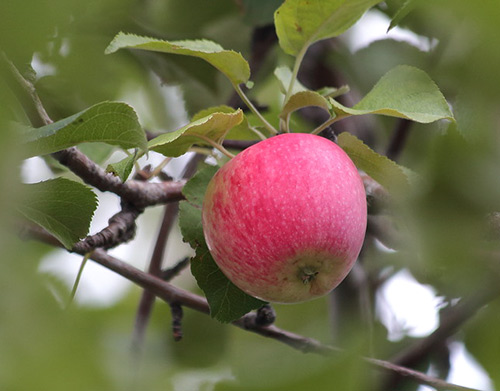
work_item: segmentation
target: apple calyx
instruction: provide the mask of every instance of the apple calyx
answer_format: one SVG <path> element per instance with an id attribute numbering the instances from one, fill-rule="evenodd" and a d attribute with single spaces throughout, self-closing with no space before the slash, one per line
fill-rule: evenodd
<path id="1" fill-rule="evenodd" d="M 319 272 L 313 268 L 308 266 L 301 268 L 299 272 L 299 277 L 302 281 L 304 285 L 306 285 L 310 283 L 315 279 Z"/>

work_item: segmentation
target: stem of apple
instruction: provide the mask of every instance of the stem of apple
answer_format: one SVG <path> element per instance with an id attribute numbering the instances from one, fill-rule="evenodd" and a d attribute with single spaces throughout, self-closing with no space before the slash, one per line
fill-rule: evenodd
<path id="1" fill-rule="evenodd" d="M 247 106 L 260 120 L 269 132 L 274 135 L 278 134 L 278 132 L 262 115 L 257 109 L 246 95 L 241 88 L 239 84 L 233 83 L 233 86 L 235 90 L 242 100 Z"/>
<path id="2" fill-rule="evenodd" d="M 310 133 L 314 134 L 318 134 L 325 129 L 334 123 L 340 120 L 350 116 L 349 114 L 345 114 L 341 115 L 338 115 L 327 120 L 322 124 L 320 125 Z"/>

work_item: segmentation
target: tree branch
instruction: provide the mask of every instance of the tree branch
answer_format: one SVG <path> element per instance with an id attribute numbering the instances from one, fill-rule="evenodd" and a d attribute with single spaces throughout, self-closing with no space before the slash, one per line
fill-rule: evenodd
<path id="1" fill-rule="evenodd" d="M 198 295 L 174 286 L 160 278 L 144 272 L 108 254 L 103 249 L 97 249 L 90 255 L 91 259 L 108 269 L 113 271 L 149 291 L 169 304 L 181 305 L 206 314 L 210 312 L 208 303 L 206 299 Z M 233 325 L 262 336 L 276 340 L 304 353 L 313 353 L 323 355 L 329 355 L 342 352 L 345 350 L 323 344 L 316 340 L 279 328 L 274 325 L 260 326 L 256 320 L 257 314 L 252 312 L 233 322 Z M 439 390 L 478 391 L 474 389 L 453 384 L 447 382 L 425 374 L 387 361 L 364 357 L 358 358 L 373 367 L 391 373 L 397 373 L 415 381 L 435 388 Z M 45 231 L 36 227 L 28 227 L 25 231 L 29 236 L 54 245 L 54 238 Z"/>
<path id="2" fill-rule="evenodd" d="M 133 180 L 122 182 L 119 177 L 107 172 L 75 147 L 72 147 L 52 154 L 56 159 L 78 176 L 86 183 L 104 192 L 105 191 L 113 192 L 139 209 L 155 205 L 178 201 L 184 199 L 182 193 L 182 189 L 186 181 L 184 180 L 155 183 Z"/>
<path id="3" fill-rule="evenodd" d="M 165 208 L 164 214 L 151 259 L 149 265 L 148 272 L 155 276 L 162 276 L 162 266 L 166 244 L 179 210 L 179 203 L 175 202 L 167 205 Z M 135 351 L 139 351 L 143 343 L 147 325 L 149 321 L 154 305 L 155 297 L 150 291 L 144 290 L 141 297 L 137 311 L 132 343 Z M 202 155 L 196 154 L 190 160 L 185 167 L 182 175 L 183 179 L 187 179 L 194 175 L 199 162 L 203 159 Z M 181 338 L 180 320 L 176 323 L 174 319 L 174 336 Z M 179 315 L 178 311 L 172 307 L 172 316 Z M 182 316 L 182 309 L 180 309 L 180 316 Z M 171 273 L 172 278 L 175 274 Z"/>
<path id="4" fill-rule="evenodd" d="M 143 211 L 128 204 L 124 204 L 121 211 L 117 213 L 109 219 L 108 226 L 99 232 L 91 236 L 89 236 L 74 245 L 73 251 L 80 253 L 87 253 L 97 248 L 109 249 L 133 239 L 136 229 L 136 219 Z"/>

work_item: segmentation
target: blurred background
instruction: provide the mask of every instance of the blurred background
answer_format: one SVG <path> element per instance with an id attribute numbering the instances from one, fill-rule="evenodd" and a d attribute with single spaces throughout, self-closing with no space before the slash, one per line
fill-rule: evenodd
<path id="1" fill-rule="evenodd" d="M 373 390 L 378 383 L 381 389 L 420 390 L 431 389 L 369 370 L 355 358 L 360 354 L 395 360 L 448 381 L 485 390 L 500 389 L 500 302 L 495 292 L 500 276 L 498 261 L 498 230 L 488 230 L 488 216 L 500 210 L 499 149 L 500 59 L 500 5 L 494 0 L 475 2 L 460 0 L 418 1 L 396 28 L 387 31 L 403 0 L 382 1 L 343 36 L 311 46 L 298 77 L 310 89 L 348 84 L 352 91 L 340 99 L 345 106 L 355 104 L 388 70 L 401 63 L 423 68 L 442 90 L 457 118 L 456 126 L 445 122 L 422 125 L 391 118 L 368 116 L 340 121 L 333 130 L 353 132 L 379 153 L 385 154 L 420 175 L 413 195 L 388 206 L 370 205 L 370 227 L 364 248 L 354 271 L 329 297 L 293 306 L 275 305 L 278 326 L 346 349 L 348 353 L 328 358 L 299 353 L 281 344 L 214 321 L 204 315 L 185 309 L 183 341 L 173 342 L 168 305 L 157 301 L 141 356 L 131 354 L 132 332 L 141 291 L 129 282 L 91 262 L 87 263 L 73 306 L 65 307 L 82 258 L 32 241 L 20 241 L 13 206 L 19 197 L 18 184 L 35 182 L 61 174 L 61 168 L 49 159 L 36 158 L 20 161 L 17 137 L 9 128 L 10 121 L 26 122 L 26 117 L 0 73 L 0 187 L 0 251 L 0 390 L 113 390 Z M 155 133 L 176 130 L 203 108 L 224 104 L 239 105 L 229 83 L 211 67 L 197 59 L 127 51 L 104 56 L 104 49 L 120 30 L 172 40 L 205 38 L 242 53 L 250 62 L 255 87 L 247 94 L 265 110 L 266 117 L 276 125 L 282 97 L 272 71 L 278 65 L 292 65 L 294 60 L 279 49 L 271 19 L 281 0 L 91 0 L 84 2 L 73 0 L 20 1 L 2 0 L 0 7 L 0 50 L 26 75 L 30 75 L 50 116 L 56 121 L 105 100 L 125 101 L 135 108 L 145 129 Z M 161 221 L 162 207 L 154 207 L 140 217 L 136 240 L 111 251 L 115 256 L 145 270 Z M 118 197 L 97 192 L 100 199 L 91 230 L 92 234 L 105 227 L 109 218 L 120 209 Z M 169 238 L 164 266 L 172 265 L 192 253 L 176 230 Z M 103 144 L 81 145 L 82 151 L 101 164 L 118 161 L 123 155 Z M 324 119 L 314 110 L 303 110 L 292 119 L 294 131 L 312 129 Z M 196 292 L 200 292 L 187 269 L 173 283 Z M 165 171 L 178 178 L 187 156 L 172 160 Z M 141 164 L 158 164 L 163 159 L 152 153 Z M 451 323 L 455 328 L 425 343 Z M 456 322 L 457 311 L 464 321 Z"/>

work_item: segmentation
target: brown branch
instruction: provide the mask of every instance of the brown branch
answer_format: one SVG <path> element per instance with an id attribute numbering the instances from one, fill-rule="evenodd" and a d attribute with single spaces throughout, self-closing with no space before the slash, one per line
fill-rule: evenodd
<path id="1" fill-rule="evenodd" d="M 408 348 L 397 355 L 391 361 L 398 365 L 409 366 L 413 366 L 419 363 L 431 353 L 435 347 L 451 336 L 458 330 L 461 325 L 475 315 L 479 309 L 500 295 L 500 291 L 497 287 L 491 288 L 479 290 L 476 296 L 464 299 L 454 306 L 450 308 L 443 310 L 440 321 L 440 326 L 432 333 L 427 337 L 416 342 Z"/>
<path id="2" fill-rule="evenodd" d="M 179 203 L 175 202 L 167 205 L 165 208 L 164 214 L 148 269 L 148 273 L 157 276 L 162 276 L 162 266 L 165 249 L 171 231 L 179 210 Z M 139 303 L 134 330 L 132 344 L 135 351 L 139 351 L 142 346 L 147 326 L 154 306 L 155 296 L 147 290 L 144 290 Z M 195 154 L 186 165 L 182 175 L 183 179 L 188 179 L 195 173 L 199 162 L 203 159 L 203 155 Z M 172 309 L 172 315 L 174 315 L 174 309 Z"/>
<path id="3" fill-rule="evenodd" d="M 75 147 L 72 147 L 52 154 L 56 159 L 78 176 L 86 183 L 104 192 L 106 191 L 113 192 L 139 209 L 155 205 L 178 201 L 184 198 L 182 194 L 182 189 L 186 180 L 160 182 L 162 183 L 153 183 L 136 180 L 130 180 L 123 183 L 119 177 L 107 172 Z"/>
<path id="4" fill-rule="evenodd" d="M 12 79 L 6 78 L 9 85 L 14 94 L 23 107 L 30 121 L 34 127 L 44 126 L 53 122 L 50 118 L 40 100 L 32 83 L 31 83 L 24 78 L 12 62 L 8 58 L 2 51 L 0 65 L 0 69 L 5 68 L 12 75 Z"/>
<path id="5" fill-rule="evenodd" d="M 396 124 L 393 134 L 386 152 L 387 157 L 392 160 L 397 160 L 401 154 L 408 139 L 413 122 L 409 120 L 405 119 L 399 119 Z"/>
<path id="6" fill-rule="evenodd" d="M 72 251 L 80 253 L 87 253 L 97 248 L 109 249 L 133 239 L 136 231 L 136 219 L 142 212 L 142 211 L 130 205 L 126 204 L 122 206 L 122 210 L 111 217 L 108 222 L 108 226 L 99 232 L 91 236 L 89 236 L 75 244 Z"/>
<path id="7" fill-rule="evenodd" d="M 174 286 L 160 278 L 144 272 L 108 254 L 103 249 L 97 249 L 91 254 L 90 259 L 111 270 L 152 293 L 169 304 L 175 303 L 206 314 L 210 312 L 208 303 L 206 299 L 198 295 Z M 343 352 L 345 350 L 323 344 L 316 340 L 279 328 L 275 325 L 263 326 L 258 325 L 256 321 L 257 315 L 252 312 L 233 322 L 233 325 L 262 336 L 276 340 L 304 353 L 312 353 L 326 355 Z M 420 372 L 397 365 L 387 361 L 364 357 L 358 358 L 375 368 L 391 373 L 397 373 L 415 381 L 435 388 L 439 390 L 478 391 L 471 388 L 455 385 Z M 30 236 L 45 242 L 54 243 L 53 237 L 41 229 L 35 228 Z M 29 233 L 29 227 L 24 232 Z"/>
<path id="8" fill-rule="evenodd" d="M 172 203 L 165 207 L 163 218 L 152 255 L 149 264 L 148 273 L 155 276 L 161 276 L 161 267 L 163 260 L 165 248 L 169 235 L 178 212 L 179 207 L 178 203 Z M 134 351 L 139 351 L 142 347 L 146 330 L 152 311 L 154 303 L 155 295 L 148 290 L 144 290 L 141 296 L 137 310 L 136 318 L 132 340 L 132 344 Z"/>
<path id="9" fill-rule="evenodd" d="M 185 257 L 172 267 L 161 271 L 160 277 L 165 281 L 170 281 L 175 277 L 190 264 L 190 259 L 189 257 Z"/>
<path id="10" fill-rule="evenodd" d="M 170 306 L 172 318 L 172 330 L 173 336 L 175 341 L 179 341 L 183 338 L 182 325 L 183 311 L 182 306 L 178 303 L 171 303 Z"/>

